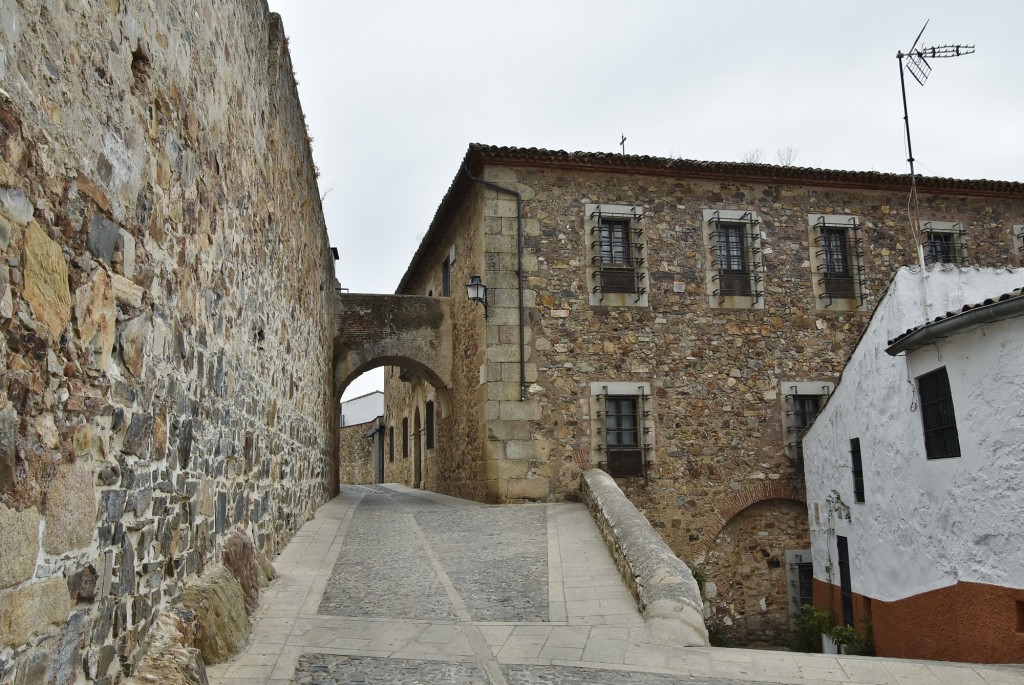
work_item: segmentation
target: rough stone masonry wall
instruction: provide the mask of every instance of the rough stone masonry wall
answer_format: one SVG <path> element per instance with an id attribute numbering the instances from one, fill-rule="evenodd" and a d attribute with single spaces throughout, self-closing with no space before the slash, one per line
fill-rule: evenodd
<path id="1" fill-rule="evenodd" d="M 487 167 L 488 177 L 523 192 L 526 236 L 525 272 L 532 327 L 529 362 L 537 367 L 537 380 L 530 388 L 530 401 L 538 404 L 531 426 L 533 441 L 549 454 L 553 498 L 574 496 L 581 472 L 600 460 L 591 452 L 591 381 L 643 381 L 651 383 L 655 449 L 651 481 L 621 480 L 622 488 L 684 560 L 699 568 L 705 560 L 730 555 L 739 538 L 717 536 L 730 519 L 758 501 L 787 512 L 788 502 L 803 499 L 802 476 L 785 450 L 782 424 L 784 383 L 791 381 L 835 381 L 878 300 L 898 265 L 917 262 L 905 226 L 906 191 L 710 181 L 651 174 L 567 169 Z M 640 205 L 643 209 L 650 307 L 606 307 L 589 305 L 584 203 Z M 742 540 L 756 564 L 714 565 L 707 575 L 719 592 L 706 600 L 713 616 L 729 617 L 739 639 L 782 641 L 788 624 L 783 588 L 765 594 L 765 602 L 751 601 L 746 592 L 777 572 L 785 550 L 806 546 L 806 522 L 785 543 L 776 532 L 743 530 Z M 761 215 L 765 272 L 765 309 L 711 309 L 706 284 L 705 209 L 755 210 Z M 814 297 L 807 215 L 813 213 L 856 215 L 863 226 L 868 311 L 818 311 Z M 1024 222 L 1022 199 L 925 193 L 920 198 L 924 220 L 963 222 L 971 263 L 994 266 L 1019 263 L 1013 252 L 1012 225 Z M 743 615 L 739 610 L 732 588 L 743 590 Z M 771 523 L 771 513 L 753 519 Z"/>
<path id="2" fill-rule="evenodd" d="M 0 7 L 0 350 L 6 363 L 0 379 L 0 682 L 114 682 L 138 661 L 157 612 L 180 597 L 183 586 L 217 557 L 223 532 L 240 523 L 263 551 L 272 555 L 329 495 L 336 404 L 332 395 L 328 302 L 334 282 L 306 131 L 279 19 L 262 0 L 203 2 L 18 0 Z"/>
<path id="3" fill-rule="evenodd" d="M 451 387 L 443 390 L 434 387 L 422 376 L 412 376 L 409 383 L 400 379 L 398 366 L 389 366 L 385 378 L 385 421 L 395 434 L 395 459 L 392 463 L 385 445 L 385 481 L 413 484 L 414 420 L 417 407 L 423 422 L 426 400 L 434 400 L 436 414 L 435 449 L 424 451 L 423 481 L 425 489 L 480 501 L 497 501 L 500 494 L 490 489 L 484 449 L 486 428 L 484 421 L 485 386 L 481 384 L 481 369 L 485 362 L 483 305 L 467 301 L 465 286 L 471 276 L 485 274 L 483 247 L 479 229 L 484 203 L 481 191 L 475 187 L 440 217 L 445 229 L 422 259 L 420 268 L 412 274 L 401 294 L 440 296 L 442 263 L 454 244 L 456 258 L 451 267 L 449 304 L 451 313 Z M 402 417 L 408 418 L 410 436 L 409 459 L 402 458 Z M 439 396 L 442 392 L 448 397 L 446 403 Z"/>
<path id="4" fill-rule="evenodd" d="M 373 449 L 374 443 L 373 436 L 368 434 L 376 425 L 376 420 L 344 427 L 339 430 L 338 445 L 338 454 L 339 482 L 346 484 L 374 484 L 374 456 Z"/>

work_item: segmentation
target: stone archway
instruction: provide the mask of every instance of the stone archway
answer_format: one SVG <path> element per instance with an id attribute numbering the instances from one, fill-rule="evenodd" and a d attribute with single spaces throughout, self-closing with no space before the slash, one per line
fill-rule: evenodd
<path id="1" fill-rule="evenodd" d="M 396 295 L 360 294 L 338 294 L 335 314 L 334 365 L 334 393 L 338 400 L 352 380 L 368 370 L 386 365 L 399 366 L 428 380 L 439 392 L 440 402 L 447 403 L 447 390 L 451 387 L 452 325 L 448 298 Z"/>

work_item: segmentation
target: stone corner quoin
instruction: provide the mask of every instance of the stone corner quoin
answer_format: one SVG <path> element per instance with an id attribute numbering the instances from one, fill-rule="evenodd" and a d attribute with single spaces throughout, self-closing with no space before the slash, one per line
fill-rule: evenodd
<path id="1" fill-rule="evenodd" d="M 247 611 L 258 601 L 253 563 L 273 556 L 330 495 L 335 484 L 337 397 L 332 381 L 336 285 L 309 142 L 280 19 L 259 2 L 230 1 L 185 11 L 178 3 L 58 3 L 40 11 L 36 3 L 5 3 L 0 22 L 0 346 L 7 367 L 0 378 L 0 662 L 0 682 L 113 682 L 137 669 L 162 617 L 173 634 L 186 588 L 223 575 L 221 561 L 236 558 L 241 540 L 255 547 L 242 564 Z M 202 670 L 187 645 L 182 657 L 191 669 Z"/>

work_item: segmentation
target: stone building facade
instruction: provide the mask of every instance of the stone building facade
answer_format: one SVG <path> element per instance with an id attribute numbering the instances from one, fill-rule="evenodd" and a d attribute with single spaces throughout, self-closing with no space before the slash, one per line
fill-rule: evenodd
<path id="1" fill-rule="evenodd" d="M 450 411 L 434 417 L 433 448 L 425 448 L 425 406 L 438 389 L 395 366 L 386 372 L 386 429 L 395 435 L 396 453 L 387 478 L 465 497 L 504 502 L 574 498 L 582 471 L 597 464 L 611 471 L 680 557 L 704 574 L 709 621 L 723 625 L 741 643 L 782 642 L 798 597 L 792 597 L 809 546 L 799 435 L 830 392 L 896 267 L 918 260 L 906 214 L 908 182 L 906 176 L 472 145 L 398 288 L 398 294 L 449 297 L 454 335 Z M 999 266 L 1019 264 L 1024 211 L 1024 187 L 1017 183 L 921 178 L 918 189 L 927 260 Z M 487 306 L 467 300 L 466 285 L 474 274 L 487 286 Z"/>
<path id="2" fill-rule="evenodd" d="M 33 0 L 3 3 L 0 24 L 0 345 L 5 363 L 0 390 L 0 682 L 116 682 L 136 665 L 158 612 L 178 601 L 187 583 L 219 558 L 225 531 L 240 525 L 262 551 L 272 556 L 333 491 L 338 399 L 332 386 L 335 283 L 309 142 L 279 17 L 260 0 L 71 3 Z"/>

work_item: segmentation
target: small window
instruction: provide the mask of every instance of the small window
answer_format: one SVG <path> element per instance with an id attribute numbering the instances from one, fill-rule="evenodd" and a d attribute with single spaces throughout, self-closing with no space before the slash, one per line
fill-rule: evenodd
<path id="1" fill-rule="evenodd" d="M 403 417 L 402 422 L 402 456 L 404 460 L 409 457 L 409 421 L 407 417 Z"/>
<path id="2" fill-rule="evenodd" d="M 929 265 L 934 264 L 949 264 L 966 265 L 966 253 L 964 245 L 964 231 L 961 224 L 946 222 L 925 222 L 922 227 L 922 245 L 925 263 Z"/>
<path id="3" fill-rule="evenodd" d="M 851 438 L 850 443 L 853 480 L 853 487 L 854 499 L 856 503 L 865 503 L 865 494 L 863 472 L 860 443 L 858 438 Z"/>
<path id="4" fill-rule="evenodd" d="M 763 304 L 763 263 L 761 257 L 761 247 L 760 220 L 755 212 L 732 210 L 702 210 L 706 227 L 706 247 L 708 251 L 708 284 L 712 307 L 748 307 L 761 308 Z"/>
<path id="5" fill-rule="evenodd" d="M 653 452 L 653 422 L 651 416 L 651 401 L 648 384 L 624 382 L 592 382 L 591 387 L 592 427 L 592 455 L 598 466 L 616 478 L 648 477 L 648 470 Z"/>
<path id="6" fill-rule="evenodd" d="M 451 273 L 451 267 L 450 258 L 446 257 L 442 263 L 441 280 L 441 297 L 450 297 Z"/>
<path id="7" fill-rule="evenodd" d="M 785 555 L 786 559 L 787 592 L 790 616 L 795 619 L 801 616 L 803 605 L 813 605 L 813 567 L 810 550 L 800 550 L 798 551 L 786 551 Z"/>
<path id="8" fill-rule="evenodd" d="M 946 368 L 943 367 L 917 378 L 924 434 L 926 457 L 930 459 L 961 457 L 954 407 Z"/>
<path id="9" fill-rule="evenodd" d="M 585 219 L 587 246 L 590 301 L 591 305 L 624 305 L 647 306 L 647 270 L 645 256 L 645 246 L 641 224 L 643 217 L 643 208 L 634 206 L 586 204 L 585 209 Z"/>
<path id="10" fill-rule="evenodd" d="M 395 443 L 394 426 L 389 426 L 389 462 L 394 462 L 395 452 Z"/>
<path id="11" fill-rule="evenodd" d="M 832 391 L 834 384 L 827 382 L 786 382 L 781 385 L 782 394 L 783 423 L 786 451 L 790 458 L 794 460 L 797 469 L 802 471 L 803 459 L 803 439 L 805 431 L 811 424 Z"/>
<path id="12" fill-rule="evenodd" d="M 815 291 L 820 309 L 840 309 L 863 305 L 865 299 L 862 242 L 859 223 L 856 217 L 835 215 L 811 215 L 809 219 L 813 236 L 812 253 L 815 272 Z"/>
<path id="13" fill-rule="evenodd" d="M 1024 225 L 1014 225 L 1013 229 L 1013 233 L 1017 250 L 1019 255 L 1024 259 Z"/>
<path id="14" fill-rule="evenodd" d="M 434 448 L 434 425 L 435 421 L 434 410 L 434 405 L 433 401 L 427 401 L 425 404 L 425 418 L 426 448 L 430 449 Z"/>
<path id="15" fill-rule="evenodd" d="M 837 536 L 837 549 L 840 580 L 842 619 L 843 625 L 853 626 L 854 622 L 853 599 L 848 540 L 845 536 Z"/>

